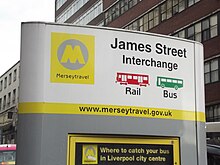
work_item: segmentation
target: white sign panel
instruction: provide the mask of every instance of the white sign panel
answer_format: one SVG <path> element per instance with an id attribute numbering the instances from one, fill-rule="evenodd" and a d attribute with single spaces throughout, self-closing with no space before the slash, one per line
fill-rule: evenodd
<path id="1" fill-rule="evenodd" d="M 196 75 L 195 56 L 196 49 L 202 49 L 201 45 L 192 41 L 188 41 L 154 34 L 99 28 L 53 25 L 50 24 L 38 26 L 31 24 L 22 29 L 28 38 L 32 38 L 33 43 L 36 47 L 30 47 L 23 49 L 22 55 L 25 60 L 21 60 L 23 73 L 23 92 L 21 95 L 21 113 L 37 113 L 38 109 L 34 110 L 27 110 L 27 104 L 41 104 L 46 107 L 38 113 L 53 113 L 99 115 L 128 116 L 147 117 L 166 118 L 186 120 L 195 120 L 196 103 L 196 88 L 195 79 Z"/>

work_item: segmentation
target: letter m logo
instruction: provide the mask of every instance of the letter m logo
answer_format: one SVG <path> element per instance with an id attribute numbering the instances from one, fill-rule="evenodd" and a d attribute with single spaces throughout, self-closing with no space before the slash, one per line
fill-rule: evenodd
<path id="1" fill-rule="evenodd" d="M 73 34 L 59 33 L 51 33 L 51 81 L 54 82 L 58 82 L 77 83 L 82 84 L 81 81 L 84 81 L 85 84 L 89 84 L 94 83 L 94 45 L 95 37 L 90 35 Z M 56 74 L 73 75 L 78 75 L 91 77 L 89 79 L 85 80 L 66 80 L 56 77 Z"/>

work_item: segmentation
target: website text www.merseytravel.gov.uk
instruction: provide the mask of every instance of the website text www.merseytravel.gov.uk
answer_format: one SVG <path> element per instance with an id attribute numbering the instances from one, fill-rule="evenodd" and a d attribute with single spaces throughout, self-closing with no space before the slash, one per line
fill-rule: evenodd
<path id="1" fill-rule="evenodd" d="M 79 111 L 81 112 L 101 114 L 104 113 L 102 114 L 118 115 L 127 116 L 131 116 L 142 115 L 147 117 L 148 116 L 154 117 L 158 116 L 165 117 L 172 117 L 172 111 L 170 110 L 156 110 L 147 108 L 147 109 L 130 108 L 114 107 L 107 107 L 89 106 L 79 106 Z"/>

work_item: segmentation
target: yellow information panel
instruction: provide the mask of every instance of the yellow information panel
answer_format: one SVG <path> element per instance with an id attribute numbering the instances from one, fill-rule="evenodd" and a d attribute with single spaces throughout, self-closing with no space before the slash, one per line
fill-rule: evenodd
<path id="1" fill-rule="evenodd" d="M 179 138 L 149 137 L 142 137 L 102 136 L 96 136 L 74 135 L 69 135 L 67 165 L 107 165 L 105 164 L 112 165 L 136 165 L 134 164 L 141 165 L 180 165 Z"/>

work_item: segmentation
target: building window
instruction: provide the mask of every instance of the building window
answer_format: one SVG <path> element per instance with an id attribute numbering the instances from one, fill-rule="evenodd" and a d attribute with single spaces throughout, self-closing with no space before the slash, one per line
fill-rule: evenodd
<path id="1" fill-rule="evenodd" d="M 111 14 L 111 18 L 112 17 L 111 19 L 113 19 L 117 18 L 119 15 L 119 5 L 118 3 L 115 7 L 110 10 Z"/>
<path id="2" fill-rule="evenodd" d="M 167 19 L 171 18 L 172 16 L 172 0 L 167 0 L 166 4 L 167 2 L 167 12 L 166 10 L 167 14 Z"/>
<path id="3" fill-rule="evenodd" d="M 2 98 L 0 98 L 0 112 L 2 109 Z"/>
<path id="4" fill-rule="evenodd" d="M 150 29 L 154 27 L 154 21 L 153 17 L 154 19 L 154 14 L 152 10 L 149 14 L 149 18 L 148 22 L 149 28 Z"/>
<path id="5" fill-rule="evenodd" d="M 3 101 L 3 111 L 6 107 L 6 96 L 5 94 Z"/>
<path id="6" fill-rule="evenodd" d="M 179 12 L 179 5 L 177 4 L 179 4 L 178 0 L 173 0 L 173 15 L 174 15 Z"/>
<path id="7" fill-rule="evenodd" d="M 219 80 L 219 60 L 213 60 L 210 62 L 211 74 L 211 82 L 215 82 Z"/>
<path id="8" fill-rule="evenodd" d="M 209 31 L 210 33 L 209 19 L 206 19 L 202 21 L 202 41 L 205 41 L 209 39 L 210 37 L 209 33 L 210 35 Z"/>
<path id="9" fill-rule="evenodd" d="M 159 7 L 155 8 L 153 18 L 153 22 L 154 22 L 153 26 L 157 26 L 159 23 L 159 8 L 157 8 Z"/>
<path id="10" fill-rule="evenodd" d="M 0 91 L 2 91 L 3 87 L 3 80 L 1 80 L 0 83 Z"/>
<path id="11" fill-rule="evenodd" d="M 219 68 L 219 58 L 218 58 L 216 59 L 215 59 L 205 62 L 204 68 L 205 78 L 205 84 L 212 83 L 218 81 L 219 81 L 219 73 L 220 75 Z"/>
<path id="12" fill-rule="evenodd" d="M 129 3 L 129 8 L 132 8 L 134 6 L 138 3 L 138 0 L 130 0 Z"/>
<path id="13" fill-rule="evenodd" d="M 13 81 L 16 81 L 17 77 L 17 69 L 15 69 L 14 72 L 14 76 Z"/>
<path id="14" fill-rule="evenodd" d="M 220 104 L 216 104 L 216 105 L 207 106 L 206 109 L 206 121 L 209 122 L 216 122 L 220 121 Z"/>
<path id="15" fill-rule="evenodd" d="M 200 22 L 196 24 L 195 25 L 195 35 L 194 39 L 197 41 L 201 42 L 202 41 L 201 32 L 201 22 Z"/>
<path id="16" fill-rule="evenodd" d="M 7 86 L 7 77 L 5 77 L 4 82 L 4 88 L 8 87 Z"/>
<path id="17" fill-rule="evenodd" d="M 179 8 L 179 10 L 177 11 L 182 12 L 184 9 L 185 11 L 185 0 L 179 0 L 178 6 Z"/>
<path id="18" fill-rule="evenodd" d="M 10 73 L 9 76 L 9 86 L 11 84 L 12 78 L 12 73 Z"/>
<path id="19" fill-rule="evenodd" d="M 194 26 L 190 26 L 192 27 L 187 28 L 186 34 L 187 34 L 186 38 L 192 40 L 194 40 L 194 36 L 195 32 Z"/>
<path id="20" fill-rule="evenodd" d="M 134 30 L 138 30 L 138 23 L 137 22 L 133 22 L 135 23 L 131 24 L 129 28 L 133 29 Z"/>
<path id="21" fill-rule="evenodd" d="M 218 26 L 217 15 L 218 14 L 214 15 L 210 18 L 210 37 L 212 38 L 218 35 Z"/>
<path id="22" fill-rule="evenodd" d="M 144 31 L 148 31 L 149 27 L 148 29 L 149 26 L 147 25 L 149 24 L 148 21 L 148 14 L 147 14 L 143 17 L 144 19 Z"/>
<path id="23" fill-rule="evenodd" d="M 162 6 L 161 4 L 161 12 L 160 13 L 161 17 L 161 21 L 163 21 L 167 19 L 166 14 L 166 4 L 165 2 Z"/>
<path id="24" fill-rule="evenodd" d="M 122 14 L 128 10 L 128 0 L 121 0 L 120 3 L 120 8 L 121 14 Z M 110 13 L 109 12 L 109 14 L 110 14 Z"/>
<path id="25" fill-rule="evenodd" d="M 11 92 L 9 92 L 8 95 L 7 106 L 9 107 L 11 103 Z"/>
<path id="26" fill-rule="evenodd" d="M 185 31 L 181 31 L 180 33 L 179 31 L 179 37 L 184 38 L 185 38 Z"/>
<path id="27" fill-rule="evenodd" d="M 15 104 L 16 98 L 16 89 L 13 90 L 12 103 Z"/>
<path id="28" fill-rule="evenodd" d="M 210 65 L 207 61 L 204 66 L 204 72 L 205 76 L 204 74 L 205 84 L 211 83 L 210 82 Z"/>
<path id="29" fill-rule="evenodd" d="M 193 5 L 195 1 L 196 0 L 188 0 L 188 5 L 187 3 L 188 7 L 189 7 Z"/>

